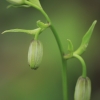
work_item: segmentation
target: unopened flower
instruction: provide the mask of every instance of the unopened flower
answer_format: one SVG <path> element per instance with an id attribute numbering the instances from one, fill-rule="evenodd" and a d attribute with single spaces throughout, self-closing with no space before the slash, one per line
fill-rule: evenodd
<path id="1" fill-rule="evenodd" d="M 20 5 L 24 4 L 24 1 L 26 0 L 6 0 L 13 5 Z"/>
<path id="2" fill-rule="evenodd" d="M 28 56 L 28 60 L 29 66 L 33 69 L 37 69 L 39 66 L 41 62 L 43 54 L 43 47 L 40 41 L 38 40 L 33 40 L 30 45 L 29 47 Z"/>
<path id="3" fill-rule="evenodd" d="M 90 100 L 91 90 L 91 82 L 89 78 L 88 77 L 84 78 L 82 76 L 80 77 L 79 78 L 76 84 L 74 98 L 76 100 Z"/>

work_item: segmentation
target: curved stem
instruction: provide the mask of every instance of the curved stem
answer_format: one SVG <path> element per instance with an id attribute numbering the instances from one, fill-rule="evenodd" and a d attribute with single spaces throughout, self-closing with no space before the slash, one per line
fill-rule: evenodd
<path id="1" fill-rule="evenodd" d="M 62 71 L 62 79 L 63 93 L 63 100 L 68 100 L 68 95 L 67 82 L 67 74 L 66 65 L 66 61 L 63 57 L 64 51 L 61 44 L 59 37 L 51 21 L 47 14 L 43 11 L 40 12 L 45 16 L 45 17 L 47 20 L 51 25 L 50 24 L 50 29 L 51 29 L 53 33 L 59 48 L 62 61 L 62 66 L 63 64 Z"/>
<path id="2" fill-rule="evenodd" d="M 82 66 L 82 77 L 86 78 L 86 72 L 87 74 L 86 66 L 85 62 L 82 57 L 76 54 L 73 54 L 73 56 L 79 60 L 81 62 Z"/>
<path id="3" fill-rule="evenodd" d="M 37 40 L 40 32 L 41 32 L 41 27 L 37 34 L 35 34 L 34 40 Z"/>
<path id="4" fill-rule="evenodd" d="M 68 96 L 67 87 L 67 79 L 66 70 L 67 72 L 66 67 L 66 61 L 63 57 L 64 51 L 61 44 L 59 37 L 52 23 L 51 22 L 50 18 L 48 16 L 42 8 L 40 8 L 34 7 L 37 9 L 41 12 L 49 23 L 50 24 L 50 28 L 52 31 L 57 42 L 59 48 L 62 61 L 62 66 L 63 64 L 62 71 L 62 78 L 63 92 L 63 98 L 64 100 L 68 100 Z M 33 7 L 35 6 L 31 3 L 30 2 L 26 2 L 26 4 L 31 5 Z"/>

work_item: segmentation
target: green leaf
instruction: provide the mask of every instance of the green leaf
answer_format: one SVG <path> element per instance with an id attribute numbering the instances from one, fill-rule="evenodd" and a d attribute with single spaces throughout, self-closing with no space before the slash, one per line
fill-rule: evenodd
<path id="1" fill-rule="evenodd" d="M 47 24 L 44 23 L 39 20 L 38 22 L 37 20 L 37 26 L 41 28 L 42 29 L 46 29 L 49 25 L 49 23 Z"/>
<path id="2" fill-rule="evenodd" d="M 92 24 L 91 26 L 84 36 L 83 36 L 81 45 L 80 46 L 74 53 L 80 55 L 85 51 L 87 47 L 90 40 L 92 34 L 95 26 L 97 22 L 97 20 L 95 20 Z"/>
<path id="3" fill-rule="evenodd" d="M 71 41 L 72 40 L 67 39 L 68 43 L 68 50 L 72 56 L 73 53 L 73 49 L 74 51 L 73 45 Z"/>
<path id="4" fill-rule="evenodd" d="M 73 52 L 74 48 L 73 50 L 73 45 L 71 41 L 72 40 L 67 39 L 68 43 L 68 51 L 70 52 L 70 56 L 73 56 Z"/>
<path id="5" fill-rule="evenodd" d="M 41 6 L 40 1 L 38 0 L 29 0 L 30 2 L 34 4 L 34 6 L 42 7 Z"/>
<path id="6" fill-rule="evenodd" d="M 94 28 L 96 23 L 98 22 L 95 20 L 87 32 L 84 36 L 82 40 L 82 46 L 84 44 L 88 44 L 88 43 L 90 39 Z"/>
<path id="7" fill-rule="evenodd" d="M 23 7 L 31 7 L 28 5 L 8 5 L 7 8 L 16 7 L 14 8 Z"/>
<path id="8" fill-rule="evenodd" d="M 26 2 L 24 3 L 30 6 L 34 7 L 39 10 L 43 10 L 39 1 L 40 0 L 28 0 L 30 1 L 25 0 L 24 2 Z"/>
<path id="9" fill-rule="evenodd" d="M 33 35 L 38 34 L 36 33 L 40 32 L 41 29 L 39 28 L 32 30 L 19 29 L 15 29 L 5 30 L 5 31 L 0 34 L 2 34 L 10 32 L 21 32 Z"/>
<path id="10" fill-rule="evenodd" d="M 68 48 L 69 54 L 65 55 L 64 54 L 64 59 L 68 59 L 72 57 L 73 57 L 73 52 L 74 50 L 73 45 L 71 41 L 72 40 L 67 39 L 68 43 Z"/>

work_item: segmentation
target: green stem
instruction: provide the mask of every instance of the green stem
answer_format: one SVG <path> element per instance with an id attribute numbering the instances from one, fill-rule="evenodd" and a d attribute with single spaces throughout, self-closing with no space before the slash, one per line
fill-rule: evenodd
<path id="1" fill-rule="evenodd" d="M 38 33 L 35 34 L 34 40 L 37 40 L 40 33 L 42 29 L 40 27 L 40 31 L 39 29 Z"/>
<path id="2" fill-rule="evenodd" d="M 66 61 L 63 57 L 64 52 L 60 41 L 57 33 L 52 24 L 51 23 L 51 27 L 50 27 L 54 35 L 58 45 L 60 51 L 62 62 L 62 79 L 63 93 L 63 98 L 64 100 L 68 100 L 68 95 L 67 82 L 67 74 L 66 65 Z"/>
<path id="3" fill-rule="evenodd" d="M 87 71 L 85 62 L 82 57 L 76 54 L 74 54 L 72 55 L 76 58 L 81 62 L 82 66 L 82 77 L 86 78 L 86 75 Z"/>
<path id="4" fill-rule="evenodd" d="M 66 61 L 63 57 L 64 51 L 63 49 L 58 35 L 50 19 L 43 9 L 41 7 L 40 9 L 36 7 L 35 8 L 37 9 L 41 12 L 49 23 L 50 24 L 50 28 L 52 31 L 57 42 L 59 48 L 62 61 L 62 66 L 63 64 L 62 71 L 62 78 L 63 92 L 63 100 L 68 100 L 68 94 L 67 89 L 68 91 L 67 86 L 67 75 L 65 74 L 67 74 L 66 70 L 67 72 L 66 67 Z M 33 6 L 34 8 L 34 5 L 32 3 L 28 2 L 26 2 L 27 4 Z"/>
<path id="5" fill-rule="evenodd" d="M 66 65 L 66 61 L 63 57 L 64 51 L 62 47 L 62 45 L 60 41 L 59 37 L 51 21 L 47 14 L 43 11 L 40 12 L 45 16 L 45 17 L 50 24 L 50 29 L 51 29 L 53 33 L 59 48 L 62 61 L 62 66 L 63 64 L 62 71 L 62 78 L 63 92 L 63 100 L 68 100 L 68 95 L 67 82 L 67 74 Z"/>
<path id="6" fill-rule="evenodd" d="M 63 64 L 62 71 L 62 81 L 63 93 L 63 100 L 68 100 L 68 89 L 67 85 L 68 87 L 67 80 L 67 72 L 66 61 L 64 60 L 62 60 L 62 66 Z"/>

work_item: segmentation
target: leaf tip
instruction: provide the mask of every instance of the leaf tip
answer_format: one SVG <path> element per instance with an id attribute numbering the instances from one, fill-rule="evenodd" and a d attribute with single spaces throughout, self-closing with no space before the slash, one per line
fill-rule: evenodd
<path id="1" fill-rule="evenodd" d="M 71 40 L 69 39 L 66 40 L 69 42 L 71 42 Z"/>
<path id="2" fill-rule="evenodd" d="M 97 20 L 94 20 L 93 24 L 95 25 L 97 22 Z"/>
<path id="3" fill-rule="evenodd" d="M 0 34 L 4 34 L 6 32 L 4 31 Z"/>

